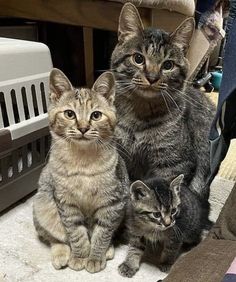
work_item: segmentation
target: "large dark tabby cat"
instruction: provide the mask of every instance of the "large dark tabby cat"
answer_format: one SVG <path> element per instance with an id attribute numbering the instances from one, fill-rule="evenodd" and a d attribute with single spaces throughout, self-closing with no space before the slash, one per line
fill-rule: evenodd
<path id="1" fill-rule="evenodd" d="M 155 175 L 170 181 L 175 177 L 183 173 L 185 177 L 185 185 L 199 194 L 202 198 L 207 199 L 209 194 L 209 185 L 205 185 L 209 172 L 209 154 L 208 133 L 215 109 L 204 95 L 191 87 L 187 80 L 187 76 L 189 65 L 186 54 L 194 29 L 194 22 L 192 18 L 187 19 L 171 34 L 158 29 L 149 28 L 144 29 L 138 12 L 134 5 L 127 2 L 120 13 L 118 43 L 113 52 L 111 60 L 111 68 L 114 73 L 117 85 L 116 104 L 119 120 L 117 133 L 118 141 L 122 146 L 129 174 L 131 180 L 143 179 Z"/>

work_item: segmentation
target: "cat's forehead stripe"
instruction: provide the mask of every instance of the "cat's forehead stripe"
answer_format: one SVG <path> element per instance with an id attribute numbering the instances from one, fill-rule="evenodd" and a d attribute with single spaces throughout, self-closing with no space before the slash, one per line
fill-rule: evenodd
<path id="1" fill-rule="evenodd" d="M 157 49 L 157 46 L 152 44 L 150 44 L 147 50 L 144 49 L 142 50 L 143 54 L 147 54 L 146 55 L 152 62 L 154 58 L 155 62 L 156 60 L 158 64 L 163 62 L 164 58 L 165 60 L 167 56 L 168 57 L 169 53 L 168 56 L 165 51 L 166 51 L 164 47 L 165 46 L 160 46 L 160 47 L 159 51 L 155 50 Z M 146 63 L 148 63 L 149 60 L 148 59 Z M 157 69 L 156 71 L 158 71 Z"/>
<path id="2" fill-rule="evenodd" d="M 161 204 L 159 205 L 163 205 L 167 207 L 171 205 L 172 201 L 172 194 L 170 190 L 168 189 L 164 189 L 160 187 L 155 187 L 154 190 L 156 198 L 156 200 Z"/>
<path id="3" fill-rule="evenodd" d="M 78 100 L 79 98 L 79 90 L 77 89 L 75 89 L 75 99 Z"/>
<path id="4" fill-rule="evenodd" d="M 154 43 L 151 43 L 148 47 L 147 52 L 146 50 L 147 54 L 147 55 L 152 56 L 156 51 L 156 43 L 152 42 Z"/>
<path id="5" fill-rule="evenodd" d="M 86 89 L 82 88 L 76 92 L 77 96 L 76 95 L 78 102 L 79 100 L 80 105 L 84 104 L 87 105 L 88 101 L 91 101 L 91 95 L 89 91 Z"/>

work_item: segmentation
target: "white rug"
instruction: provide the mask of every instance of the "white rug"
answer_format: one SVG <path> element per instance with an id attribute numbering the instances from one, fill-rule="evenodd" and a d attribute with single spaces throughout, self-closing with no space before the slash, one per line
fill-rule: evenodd
<path id="1" fill-rule="evenodd" d="M 101 272 L 94 274 L 90 274 L 84 270 L 77 272 L 68 268 L 61 270 L 55 270 L 50 262 L 50 251 L 49 247 L 39 241 L 35 232 L 32 220 L 32 199 L 28 199 L 25 203 L 19 205 L 5 214 L 0 219 L 0 281 L 15 282 L 49 282 L 53 281 L 58 282 L 72 282 L 76 281 L 89 282 L 105 282 L 109 281 L 120 282 L 130 280 L 119 275 L 117 269 L 118 265 L 122 262 L 125 257 L 127 246 L 122 246 L 116 249 L 115 258 L 107 263 L 106 269 Z M 163 278 L 167 275 L 159 271 L 157 267 L 143 263 L 142 264 L 140 270 L 131 281 L 143 282 L 146 281 L 151 282 L 155 282 L 159 279 Z"/>
<path id="2" fill-rule="evenodd" d="M 146 263 L 142 263 L 140 269 L 132 279 L 124 278 L 118 274 L 117 268 L 120 263 L 124 260 L 127 248 L 126 246 L 122 246 L 116 249 L 115 257 L 112 261 L 108 261 L 106 269 L 99 273 L 91 274 L 84 270 L 79 272 L 73 271 L 68 268 L 61 270 L 55 270 L 50 263 L 50 252 L 49 247 L 40 242 L 37 237 L 33 226 L 32 217 L 32 198 L 20 204 L 0 217 L 0 282 L 4 281 L 11 282 L 75 282 L 98 282 L 120 282 L 124 281 L 149 282 L 155 282 L 160 279 L 164 278 L 167 274 L 161 273 L 157 267 Z M 212 207 L 211 218 L 216 219 L 224 202 L 233 186 L 234 182 L 218 178 L 213 184 L 211 190 L 211 197 Z"/>

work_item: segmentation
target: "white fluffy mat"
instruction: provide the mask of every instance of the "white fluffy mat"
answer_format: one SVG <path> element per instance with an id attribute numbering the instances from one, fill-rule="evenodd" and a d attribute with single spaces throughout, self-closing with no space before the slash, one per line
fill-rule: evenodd
<path id="1" fill-rule="evenodd" d="M 156 266 L 145 263 L 142 263 L 140 269 L 132 279 L 124 278 L 118 274 L 117 267 L 124 259 L 126 254 L 127 246 L 122 246 L 117 248 L 115 254 L 115 258 L 107 263 L 106 269 L 99 273 L 91 274 L 84 270 L 79 272 L 73 271 L 68 268 L 61 270 L 55 270 L 51 264 L 50 259 L 50 251 L 49 247 L 39 241 L 35 232 L 32 220 L 32 198 L 17 206 L 1 216 L 0 221 L 0 282 L 4 281 L 11 282 L 89 282 L 121 282 L 125 281 L 146 282 L 154 282 L 163 278 L 167 275 L 161 272 Z M 211 218 L 216 219 L 224 202 L 233 186 L 234 182 L 220 178 L 217 178 L 214 182 L 211 189 L 211 201 L 212 205 Z"/>

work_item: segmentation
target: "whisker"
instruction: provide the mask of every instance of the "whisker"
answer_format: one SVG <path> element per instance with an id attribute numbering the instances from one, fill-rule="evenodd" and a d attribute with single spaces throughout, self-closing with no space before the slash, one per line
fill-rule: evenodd
<path id="1" fill-rule="evenodd" d="M 179 111 L 181 113 L 182 112 L 179 107 L 179 106 L 175 100 L 173 98 L 170 93 L 166 90 L 165 89 L 165 93 L 166 93 L 168 98 L 174 103 L 176 107 Z"/>
<path id="2" fill-rule="evenodd" d="M 129 96 L 133 96 L 132 95 L 137 88 L 137 86 L 134 86 L 133 91 L 129 93 Z M 130 110 L 131 112 L 131 109 Z"/>
<path id="3" fill-rule="evenodd" d="M 115 146 L 114 146 L 110 143 L 108 143 L 107 146 L 116 150 L 117 150 L 117 152 L 121 154 L 122 155 L 123 155 L 129 159 L 130 160 L 131 160 L 131 156 L 127 154 L 127 153 L 120 149 Z"/>
<path id="4" fill-rule="evenodd" d="M 122 83 L 123 82 L 131 84 L 131 81 L 128 79 L 116 79 L 116 83 Z"/>
<path id="5" fill-rule="evenodd" d="M 131 157 L 119 149 L 115 146 L 114 146 L 110 143 L 105 144 L 101 139 L 98 139 L 99 144 L 103 147 L 104 150 L 106 150 L 110 148 L 111 149 L 116 150 L 119 154 L 119 152 L 126 156 L 128 158 L 129 158 Z"/>
<path id="6" fill-rule="evenodd" d="M 94 71 L 99 72 L 113 71 L 114 71 L 115 73 L 116 69 L 109 68 L 107 69 L 97 69 Z"/>
<path id="7" fill-rule="evenodd" d="M 122 88 L 117 87 L 117 90 L 121 91 L 119 92 L 123 94 L 124 94 L 130 91 L 131 90 L 135 89 L 133 85 L 129 86 L 126 86 Z"/>
<path id="8" fill-rule="evenodd" d="M 115 140 L 112 140 L 111 143 L 112 145 L 112 142 L 115 142 L 116 148 L 118 151 L 124 154 L 126 154 L 126 156 L 130 159 L 131 159 L 131 155 L 129 151 L 123 146 Z M 117 148 L 117 146 L 121 147 L 121 149 Z"/>
<path id="9" fill-rule="evenodd" d="M 54 147 L 59 143 L 65 141 L 66 141 L 70 138 L 68 137 L 62 136 L 60 139 L 55 142 L 54 140 L 55 143 L 52 144 L 45 158 L 45 161 L 47 161 L 47 159 L 49 156 L 49 155 Z"/>
<path id="10" fill-rule="evenodd" d="M 172 114 L 168 105 L 166 99 L 164 95 L 165 94 L 161 92 L 161 94 L 162 96 L 168 111 L 169 111 L 169 112 L 172 117 Z"/>
<path id="11" fill-rule="evenodd" d="M 124 74 L 120 72 L 116 71 L 118 70 L 112 69 L 110 70 L 115 74 L 119 76 L 127 77 L 126 74 Z"/>
<path id="12" fill-rule="evenodd" d="M 194 105 L 194 101 L 190 100 L 188 97 L 176 92 L 175 94 L 180 96 L 179 97 L 191 105 L 196 109 L 200 112 L 198 113 L 205 113 L 204 109 L 205 110 L 208 110 L 209 112 L 210 109 L 204 105 L 203 104 L 197 104 L 195 100 L 196 105 L 195 103 Z M 201 107 L 199 106 L 201 105 Z"/>
<path id="13" fill-rule="evenodd" d="M 201 108 L 203 107 L 207 109 L 208 110 L 210 110 L 207 106 L 202 103 L 197 101 L 193 98 L 184 92 L 172 87 L 170 88 L 175 91 L 176 91 L 177 94 L 181 95 L 180 97 L 184 96 L 186 98 L 186 102 L 187 101 L 191 104 L 192 101 L 192 105 L 196 107 L 197 107 L 197 105 L 201 106 Z M 193 104 L 194 103 L 196 104 Z"/>

